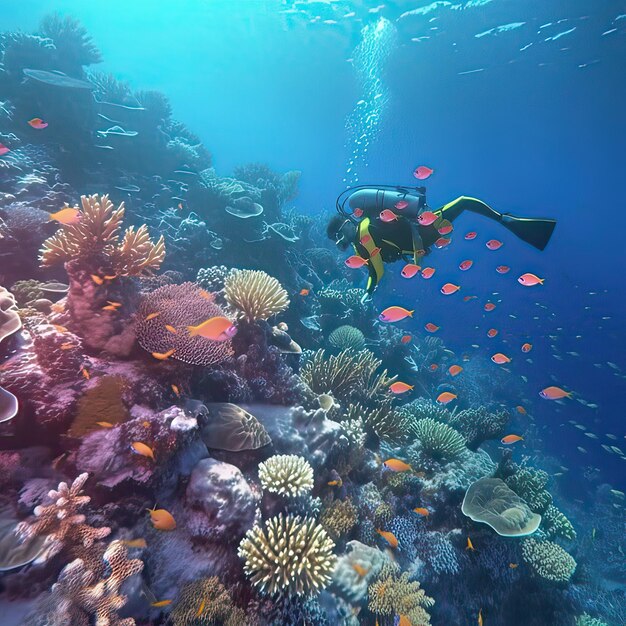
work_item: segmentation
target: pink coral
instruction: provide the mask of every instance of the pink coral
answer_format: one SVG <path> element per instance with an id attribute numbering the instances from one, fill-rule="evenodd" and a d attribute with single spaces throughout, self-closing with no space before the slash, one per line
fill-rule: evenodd
<path id="1" fill-rule="evenodd" d="M 212 317 L 224 316 L 224 312 L 214 301 L 212 295 L 202 289 L 195 283 L 187 282 L 180 285 L 165 285 L 144 297 L 138 311 L 139 321 L 136 327 L 137 338 L 140 345 L 150 353 L 164 353 L 174 349 L 173 358 L 190 364 L 208 366 L 217 364 L 229 358 L 233 353 L 230 340 L 221 342 L 212 341 L 201 336 L 190 336 L 186 327 L 199 324 Z M 154 312 L 159 314 L 147 320 Z M 165 327 L 173 328 L 175 332 Z"/>

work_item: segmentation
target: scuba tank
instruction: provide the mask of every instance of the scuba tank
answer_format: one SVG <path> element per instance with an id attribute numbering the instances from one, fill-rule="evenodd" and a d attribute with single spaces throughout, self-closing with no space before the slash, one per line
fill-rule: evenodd
<path id="1" fill-rule="evenodd" d="M 346 189 L 336 200 L 336 208 L 339 214 L 354 221 L 354 210 L 358 208 L 362 210 L 364 214 L 373 215 L 387 209 L 397 212 L 396 204 L 401 201 L 409 203 L 401 210 L 401 214 L 410 217 L 416 217 L 426 206 L 425 187 L 408 187 L 385 185 L 372 186 L 367 184 Z"/>

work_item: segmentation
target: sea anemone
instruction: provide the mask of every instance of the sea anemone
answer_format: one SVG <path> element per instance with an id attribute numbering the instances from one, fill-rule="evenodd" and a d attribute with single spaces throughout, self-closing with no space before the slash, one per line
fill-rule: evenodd
<path id="1" fill-rule="evenodd" d="M 287 291 L 282 287 L 278 280 L 260 270 L 233 270 L 227 276 L 224 283 L 226 300 L 231 307 L 237 311 L 238 315 L 250 322 L 264 320 L 287 309 L 289 302 Z"/>
<path id="2" fill-rule="evenodd" d="M 260 480 L 264 489 L 273 493 L 295 497 L 309 493 L 313 487 L 313 469 L 306 459 L 297 455 L 274 455 L 259 465 L 258 471 Z"/>
<path id="3" fill-rule="evenodd" d="M 412 425 L 412 430 L 426 453 L 438 460 L 452 460 L 460 455 L 466 449 L 464 437 L 453 428 L 445 424 L 440 423 L 429 418 L 419 420 Z"/>

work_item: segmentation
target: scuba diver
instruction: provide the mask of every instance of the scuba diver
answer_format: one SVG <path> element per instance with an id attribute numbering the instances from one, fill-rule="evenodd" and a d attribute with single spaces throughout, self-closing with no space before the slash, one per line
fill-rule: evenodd
<path id="1" fill-rule="evenodd" d="M 384 264 L 401 260 L 420 265 L 420 259 L 443 234 L 452 230 L 451 224 L 466 210 L 497 221 L 519 238 L 540 250 L 544 249 L 549 241 L 556 224 L 554 219 L 520 217 L 496 211 L 479 199 L 462 196 L 433 211 L 427 207 L 425 187 L 360 186 L 347 189 L 337 198 L 336 205 L 338 214 L 332 217 L 327 226 L 327 235 L 342 250 L 346 250 L 351 243 L 357 256 L 367 260 L 369 275 L 366 290 L 366 299 L 374 292 L 384 273 Z M 420 219 L 421 215 L 429 219 Z"/>

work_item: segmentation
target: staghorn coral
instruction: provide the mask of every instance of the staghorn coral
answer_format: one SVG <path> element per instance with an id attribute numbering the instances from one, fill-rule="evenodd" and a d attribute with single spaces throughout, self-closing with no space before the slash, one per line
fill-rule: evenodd
<path id="1" fill-rule="evenodd" d="M 305 458 L 297 455 L 274 455 L 259 465 L 258 471 L 261 484 L 264 489 L 270 492 L 291 497 L 295 497 L 309 493 L 313 487 L 313 469 Z"/>
<path id="2" fill-rule="evenodd" d="M 317 594 L 328 585 L 337 559 L 332 551 L 335 544 L 328 536 L 323 527 L 314 520 L 280 514 L 266 521 L 264 529 L 258 526 L 249 530 L 239 546 L 238 553 L 240 557 L 245 559 L 244 570 L 253 584 L 266 594 L 312 596 Z"/>
<path id="3" fill-rule="evenodd" d="M 337 539 L 342 535 L 347 534 L 357 524 L 358 511 L 349 498 L 345 500 L 334 500 L 321 511 L 320 523 L 326 530 L 331 538 Z"/>
<path id="4" fill-rule="evenodd" d="M 547 484 L 549 477 L 545 471 L 533 468 L 522 468 L 513 474 L 505 479 L 506 485 L 510 488 L 522 498 L 534 512 L 543 514 L 552 502 L 552 495 L 544 488 Z"/>
<path id="5" fill-rule="evenodd" d="M 222 584 L 217 576 L 214 576 L 193 581 L 184 585 L 181 590 L 169 618 L 174 626 L 210 626 L 228 623 L 233 613 L 237 614 L 236 608 L 233 604 L 232 599 L 226 587 Z M 198 609 L 202 606 L 202 611 Z"/>
<path id="6" fill-rule="evenodd" d="M 558 508 L 553 505 L 549 505 L 543 513 L 542 518 L 541 529 L 545 534 L 548 539 L 552 539 L 556 537 L 561 537 L 573 541 L 576 537 L 576 532 L 570 521 Z"/>
<path id="7" fill-rule="evenodd" d="M 419 582 L 411 580 L 407 571 L 400 574 L 397 565 L 386 565 L 382 569 L 377 579 L 369 587 L 368 591 L 369 601 L 368 608 L 374 613 L 381 615 L 391 615 L 395 614 L 406 615 L 412 625 L 417 626 L 424 626 L 430 624 L 430 617 L 426 609 L 434 605 L 434 600 L 426 595 Z"/>
<path id="8" fill-rule="evenodd" d="M 540 541 L 530 538 L 523 541 L 521 546 L 523 559 L 531 568 L 535 574 L 547 580 L 555 582 L 568 582 L 576 569 L 577 564 L 573 557 L 558 545 L 550 541 Z"/>
<path id="9" fill-rule="evenodd" d="M 344 325 L 337 328 L 331 332 L 328 338 L 328 343 L 335 348 L 342 350 L 349 350 L 347 349 L 359 350 L 365 347 L 365 338 L 363 334 L 359 329 L 349 325 Z"/>
<path id="10" fill-rule="evenodd" d="M 464 439 L 460 433 L 453 428 L 445 424 L 440 423 L 430 418 L 418 420 L 418 421 L 411 425 L 412 432 L 418 440 L 423 450 L 429 455 L 437 460 L 448 461 L 456 458 L 463 453 L 466 448 Z"/>
<path id="11" fill-rule="evenodd" d="M 142 348 L 151 353 L 164 353 L 173 349 L 172 358 L 187 363 L 206 366 L 215 365 L 229 358 L 233 353 L 230 340 L 220 342 L 210 340 L 199 335 L 191 337 L 187 330 L 188 326 L 197 325 L 210 318 L 224 315 L 223 311 L 214 301 L 212 296 L 198 287 L 195 283 L 186 282 L 180 285 L 165 285 L 144 296 L 138 310 L 139 321 L 136 327 L 137 339 Z M 176 329 L 176 334 L 167 329 L 166 325 Z M 152 313 L 159 313 L 155 318 L 147 319 Z"/>
<path id="12" fill-rule="evenodd" d="M 101 264 L 107 264 L 107 271 L 112 270 L 117 276 L 139 276 L 159 268 L 165 256 L 165 245 L 162 235 L 155 244 L 150 239 L 145 224 L 135 230 L 133 226 L 127 229 L 121 242 L 119 240 L 124 210 L 123 202 L 116 210 L 107 195 L 102 196 L 94 195 L 81 197 L 82 208 L 79 223 L 62 226 L 57 233 L 45 241 L 40 252 L 40 262 L 43 267 L 49 267 L 59 262 L 78 258 L 83 259 L 95 259 Z M 71 208 L 66 204 L 63 208 Z"/>
<path id="13" fill-rule="evenodd" d="M 287 292 L 275 278 L 260 270 L 232 270 L 224 280 L 225 297 L 229 305 L 237 311 L 238 315 L 250 322 L 267 319 L 287 309 L 290 303 Z"/>

